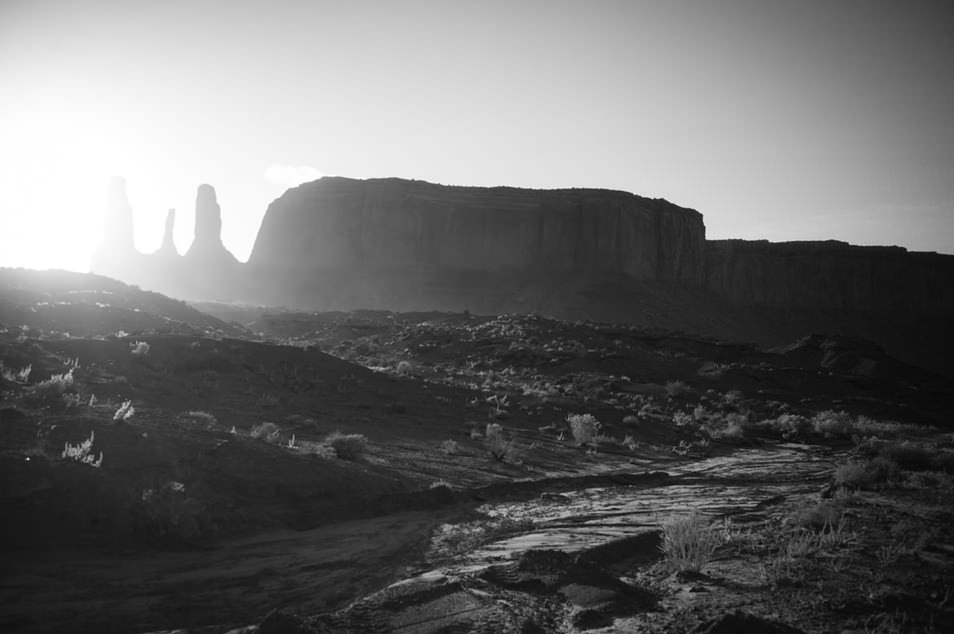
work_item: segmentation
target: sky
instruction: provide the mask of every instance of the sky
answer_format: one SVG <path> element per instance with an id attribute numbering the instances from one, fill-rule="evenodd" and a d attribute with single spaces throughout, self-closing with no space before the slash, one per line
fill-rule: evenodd
<path id="1" fill-rule="evenodd" d="M 954 254 L 954 2 L 943 1 L 831 0 L 565 1 L 265 1 L 0 0 L 0 265 L 88 270 L 89 256 L 100 240 L 110 175 L 125 176 L 136 223 L 136 246 L 147 253 L 159 247 L 166 209 L 177 208 L 176 245 L 184 253 L 191 241 L 196 187 L 207 182 L 217 189 L 226 246 L 240 259 L 247 260 L 266 207 L 288 187 L 323 175 L 412 178 L 452 185 L 611 188 L 668 200 L 703 212 L 708 237 L 783 240 L 832 239 Z"/>

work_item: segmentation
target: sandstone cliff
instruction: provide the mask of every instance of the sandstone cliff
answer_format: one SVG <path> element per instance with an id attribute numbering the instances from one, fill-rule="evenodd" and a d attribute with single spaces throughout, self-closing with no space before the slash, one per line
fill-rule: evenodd
<path id="1" fill-rule="evenodd" d="M 248 263 L 248 272 L 264 290 L 264 280 L 286 278 L 299 297 L 311 296 L 317 299 L 336 293 L 334 286 L 351 285 L 351 301 L 373 305 L 380 295 L 411 282 L 417 286 L 413 294 L 427 304 L 428 286 L 467 284 L 468 279 L 479 286 L 490 278 L 547 280 L 576 274 L 623 275 L 631 279 L 697 286 L 703 282 L 704 227 L 700 213 L 657 199 L 649 199 L 622 192 L 584 189 L 536 190 L 440 186 L 423 182 L 394 179 L 357 180 L 341 178 L 325 178 L 290 190 L 269 206 Z M 341 307 L 351 302 L 342 298 Z"/>
<path id="2" fill-rule="evenodd" d="M 954 257 L 932 253 L 913 253 L 899 247 L 862 247 L 836 241 L 771 243 L 766 241 L 721 240 L 706 242 L 706 286 L 739 305 L 789 308 L 856 311 L 879 314 L 925 314 L 954 313 Z"/>

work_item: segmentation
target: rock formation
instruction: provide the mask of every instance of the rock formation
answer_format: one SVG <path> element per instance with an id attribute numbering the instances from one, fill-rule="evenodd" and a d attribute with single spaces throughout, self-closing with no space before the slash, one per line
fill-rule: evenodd
<path id="1" fill-rule="evenodd" d="M 165 223 L 163 241 L 158 251 L 149 255 L 138 254 L 133 245 L 132 211 L 125 193 L 125 180 L 118 178 L 111 183 L 109 206 L 103 244 L 94 254 L 91 263 L 91 271 L 176 297 L 190 299 L 228 299 L 239 284 L 239 262 L 224 246 L 221 239 L 221 212 L 213 186 L 203 184 L 198 188 L 196 202 L 196 220 L 193 243 L 185 255 L 179 256 L 173 238 L 175 210 L 168 211 Z"/>
<path id="2" fill-rule="evenodd" d="M 623 192 L 587 189 L 538 190 L 444 186 L 398 179 L 357 179 L 325 178 L 290 189 L 268 207 L 248 263 L 242 265 L 221 245 L 221 213 L 213 188 L 203 184 L 197 193 L 195 238 L 188 252 L 173 263 L 153 264 L 162 274 L 136 274 L 137 268 L 95 269 L 181 298 L 229 300 L 321 310 L 371 308 L 398 310 L 469 310 L 481 313 L 534 312 L 563 318 L 622 321 L 769 345 L 785 344 L 814 332 L 865 337 L 882 344 L 892 356 L 937 369 L 945 369 L 954 351 L 954 256 L 910 252 L 898 247 L 857 247 L 838 242 L 706 241 L 702 214 L 659 199 L 650 199 Z M 123 250 L 129 242 L 128 203 L 118 193 L 110 216 L 118 219 L 103 242 Z"/>
<path id="3" fill-rule="evenodd" d="M 125 180 L 121 177 L 113 177 L 109 184 L 107 208 L 104 219 L 103 241 L 97 248 L 92 257 L 91 268 L 95 271 L 100 271 L 118 278 L 125 265 L 137 255 L 134 245 L 132 209 L 127 197 Z"/>
<path id="4" fill-rule="evenodd" d="M 174 240 L 175 209 L 169 209 L 166 217 L 162 242 L 160 247 L 156 254 L 157 255 L 168 257 L 173 256 L 178 256 L 178 252 L 175 245 Z"/>

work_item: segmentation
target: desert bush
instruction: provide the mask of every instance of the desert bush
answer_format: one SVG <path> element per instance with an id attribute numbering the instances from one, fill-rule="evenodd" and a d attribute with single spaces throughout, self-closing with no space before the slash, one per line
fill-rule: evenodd
<path id="1" fill-rule="evenodd" d="M 518 451 L 515 440 L 512 435 L 509 439 L 504 438 L 504 428 L 498 423 L 489 423 L 486 427 L 484 438 L 484 442 L 489 455 L 495 460 L 502 462 L 506 461 L 513 462 L 517 462 L 518 458 Z"/>
<path id="2" fill-rule="evenodd" d="M 137 341 L 130 344 L 130 350 L 133 357 L 142 358 L 148 356 L 150 350 L 150 346 L 147 342 L 141 341 Z"/>
<path id="3" fill-rule="evenodd" d="M 53 375 L 48 379 L 40 382 L 31 387 L 30 393 L 34 397 L 43 400 L 59 400 L 61 395 L 71 388 L 74 383 L 73 367 L 67 372 Z"/>
<path id="4" fill-rule="evenodd" d="M 752 427 L 758 430 L 767 430 L 781 435 L 784 440 L 797 440 L 805 438 L 810 434 L 811 428 L 811 420 L 801 415 L 791 414 L 782 414 L 777 417 L 766 419 L 753 424 Z"/>
<path id="5" fill-rule="evenodd" d="M 440 443 L 440 448 L 443 453 L 447 455 L 457 455 L 460 451 L 460 446 L 458 442 L 454 440 L 445 440 Z"/>
<path id="6" fill-rule="evenodd" d="M 297 451 L 304 454 L 326 459 L 334 459 L 338 457 L 336 450 L 332 447 L 326 444 L 313 441 L 299 441 L 294 448 Z"/>
<path id="7" fill-rule="evenodd" d="M 345 434 L 335 431 L 326 438 L 325 443 L 330 446 L 335 450 L 337 457 L 346 460 L 356 460 L 366 452 L 368 447 L 368 440 L 363 434 Z"/>
<path id="8" fill-rule="evenodd" d="M 84 402 L 78 393 L 63 393 L 61 396 L 61 401 L 64 408 L 68 410 L 76 408 L 83 404 Z"/>
<path id="9" fill-rule="evenodd" d="M 29 364 L 16 372 L 9 368 L 5 367 L 2 361 L 0 361 L 0 374 L 6 381 L 13 382 L 25 383 L 27 382 L 32 371 L 32 364 Z"/>
<path id="10" fill-rule="evenodd" d="M 746 428 L 749 425 L 746 416 L 736 413 L 729 413 L 724 418 L 711 421 L 708 426 L 708 430 L 711 438 L 719 440 L 740 440 L 744 437 Z"/>
<path id="11" fill-rule="evenodd" d="M 849 488 L 869 489 L 897 479 L 899 470 L 898 465 L 890 459 L 880 456 L 862 462 L 850 462 L 839 467 L 835 472 L 833 478 L 836 485 Z"/>
<path id="12" fill-rule="evenodd" d="M 669 519 L 662 524 L 662 541 L 660 548 L 669 567 L 679 571 L 701 571 L 710 560 L 716 549 L 722 542 L 719 534 L 702 514 L 694 509 L 690 514 Z"/>
<path id="13" fill-rule="evenodd" d="M 676 427 L 685 427 L 696 424 L 696 421 L 693 416 L 682 411 L 677 411 L 673 413 L 673 421 Z"/>
<path id="14" fill-rule="evenodd" d="M 280 430 L 279 426 L 272 422 L 265 421 L 258 425 L 253 426 L 249 433 L 250 437 L 263 440 L 267 442 L 274 443 L 278 441 L 280 436 Z"/>
<path id="15" fill-rule="evenodd" d="M 134 523 L 138 533 L 144 538 L 161 544 L 176 545 L 195 543 L 212 536 L 214 528 L 207 515 L 205 506 L 196 498 L 189 496 L 183 483 L 175 481 L 169 481 L 155 489 L 144 489 L 133 508 Z"/>
<path id="16" fill-rule="evenodd" d="M 842 439 L 851 438 L 855 430 L 854 424 L 854 420 L 851 415 L 843 411 L 826 410 L 816 414 L 811 420 L 812 431 L 816 434 L 824 436 L 826 438 L 833 438 Z"/>
<path id="17" fill-rule="evenodd" d="M 579 446 L 587 445 L 595 446 L 597 437 L 600 431 L 601 425 L 597 419 L 591 414 L 572 414 L 567 416 L 567 421 L 570 427 L 571 433 Z"/>
<path id="18" fill-rule="evenodd" d="M 69 459 L 97 468 L 101 466 L 103 459 L 103 455 L 101 451 L 98 458 L 91 454 L 92 446 L 95 436 L 92 430 L 89 438 L 75 445 L 66 442 L 61 456 L 64 460 Z"/>
<path id="19" fill-rule="evenodd" d="M 690 395 L 694 393 L 693 387 L 692 388 L 682 381 L 677 380 L 675 381 L 668 381 L 664 387 L 668 397 L 673 398 Z"/>
<path id="20" fill-rule="evenodd" d="M 113 416 L 113 421 L 127 421 L 134 415 L 136 410 L 132 405 L 131 399 L 122 403 Z"/>

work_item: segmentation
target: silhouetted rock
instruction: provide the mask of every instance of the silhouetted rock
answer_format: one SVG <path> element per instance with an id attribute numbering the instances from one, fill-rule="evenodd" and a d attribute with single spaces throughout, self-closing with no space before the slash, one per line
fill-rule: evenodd
<path id="1" fill-rule="evenodd" d="M 510 310 L 519 310 L 519 287 L 534 287 L 572 276 L 607 277 L 699 286 L 703 280 L 704 229 L 701 214 L 660 199 L 650 199 L 619 191 L 583 189 L 545 190 L 440 186 L 420 181 L 393 179 L 356 180 L 343 178 L 324 178 L 289 190 L 268 207 L 247 268 L 264 300 L 342 308 L 381 306 L 408 308 L 464 308 L 489 289 L 489 297 L 508 292 Z"/>
<path id="2" fill-rule="evenodd" d="M 95 272 L 115 276 L 122 275 L 138 254 L 134 246 L 132 209 L 127 197 L 125 180 L 121 177 L 113 177 L 109 183 L 108 203 L 104 221 L 103 240 L 92 256 L 91 269 Z"/>
<path id="3" fill-rule="evenodd" d="M 878 313 L 913 313 L 936 314 L 940 311 L 954 312 L 954 256 L 926 253 L 910 252 L 900 247 L 877 247 L 855 246 L 840 241 L 771 243 L 767 241 L 720 240 L 706 242 L 706 282 L 708 287 L 739 305 L 788 308 L 845 310 Z"/>
<path id="4" fill-rule="evenodd" d="M 195 226 L 193 243 L 183 257 L 182 277 L 179 281 L 181 288 L 185 289 L 184 294 L 193 299 L 230 299 L 239 283 L 239 262 L 225 247 L 221 239 L 221 211 L 214 188 L 207 184 L 201 184 L 197 191 L 195 213 Z"/>
<path id="5" fill-rule="evenodd" d="M 164 229 L 163 239 L 160 248 L 155 254 L 165 256 L 178 256 L 178 252 L 175 245 L 174 240 L 175 209 L 169 209 L 167 213 Z"/>

